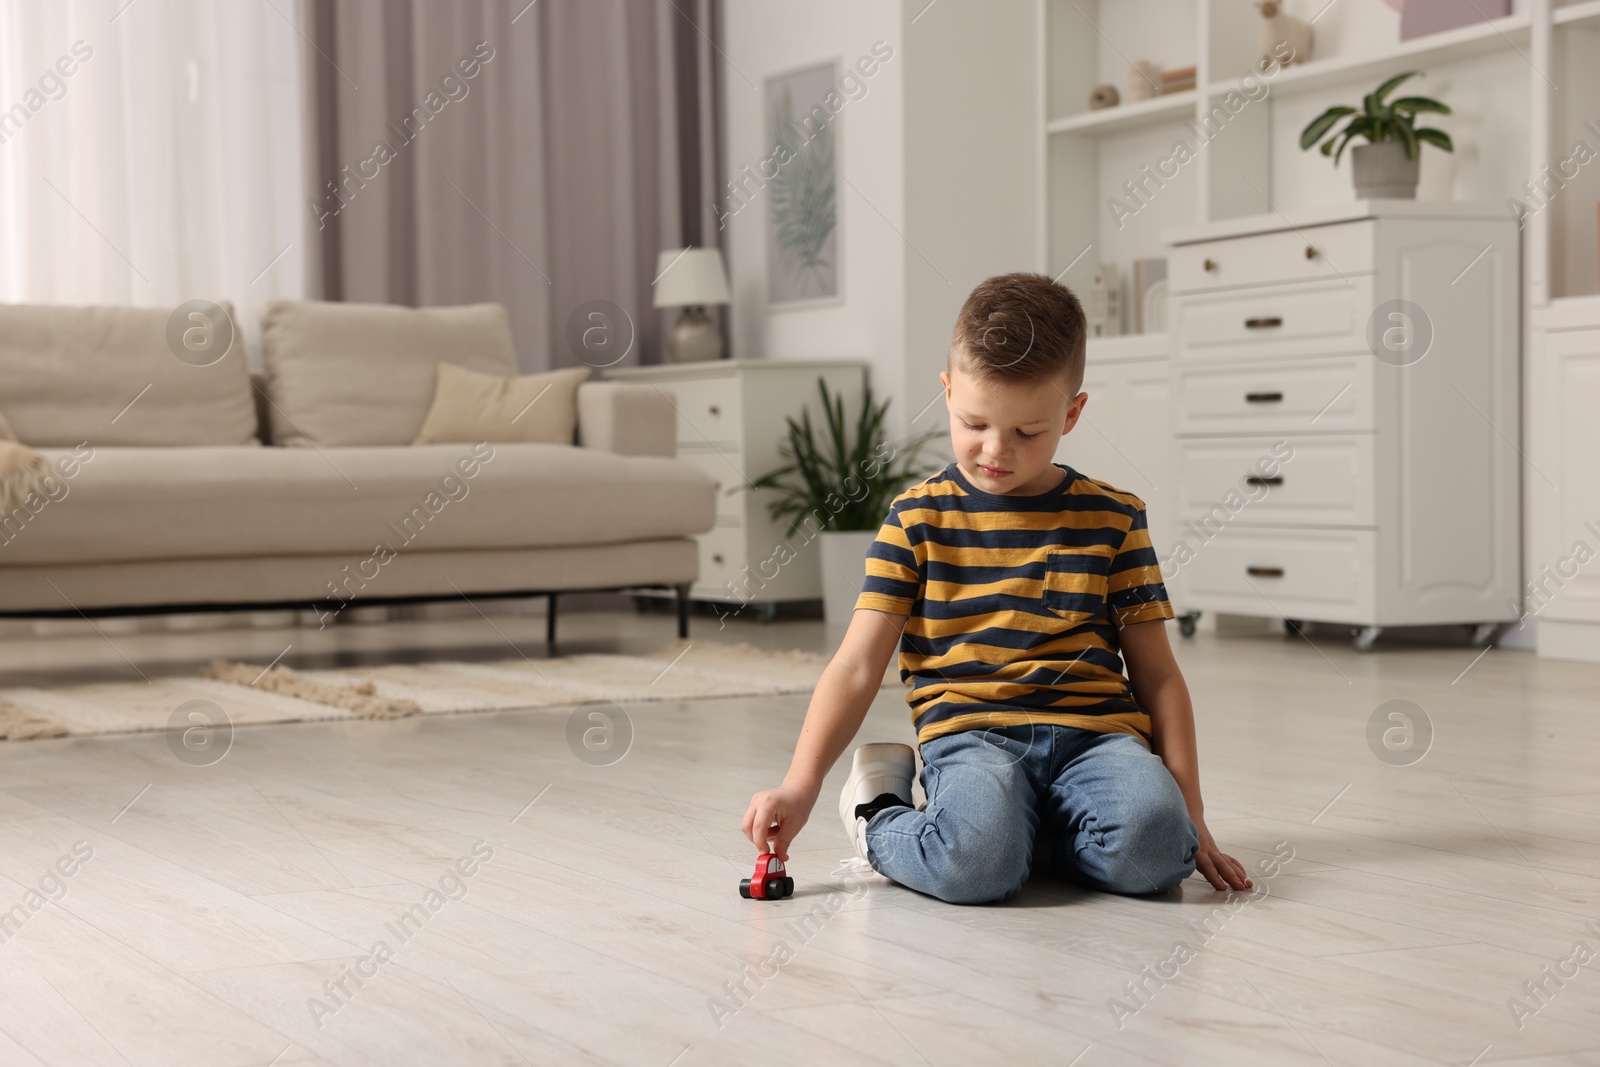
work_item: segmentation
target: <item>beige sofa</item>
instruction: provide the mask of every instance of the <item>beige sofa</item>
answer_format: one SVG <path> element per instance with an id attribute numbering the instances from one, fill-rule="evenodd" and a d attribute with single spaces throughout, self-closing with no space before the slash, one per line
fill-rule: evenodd
<path id="1" fill-rule="evenodd" d="M 349 605 L 538 594 L 551 595 L 551 640 L 556 592 L 667 585 L 678 592 L 680 634 L 687 625 L 687 586 L 698 576 L 694 534 L 710 529 L 715 511 L 712 480 L 673 456 L 676 416 L 670 401 L 653 388 L 587 381 L 577 389 L 577 438 L 572 444 L 482 443 L 412 445 L 431 401 L 437 364 L 443 360 L 490 374 L 518 373 L 506 313 L 496 304 L 436 310 L 280 301 L 263 309 L 263 378 L 253 386 L 237 339 L 221 359 L 186 351 L 167 309 L 0 306 L 0 416 L 57 469 L 49 497 L 0 516 L 0 615 L 41 617 L 288 606 L 316 609 L 325 624 Z"/>

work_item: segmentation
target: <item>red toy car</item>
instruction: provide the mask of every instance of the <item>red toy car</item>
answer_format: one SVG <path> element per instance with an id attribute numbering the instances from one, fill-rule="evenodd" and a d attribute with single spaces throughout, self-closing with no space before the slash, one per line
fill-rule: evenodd
<path id="1" fill-rule="evenodd" d="M 739 892 L 742 898 L 774 900 L 783 899 L 792 895 L 794 890 L 793 878 L 786 876 L 784 863 L 774 853 L 763 853 L 758 858 L 752 878 L 741 880 Z"/>

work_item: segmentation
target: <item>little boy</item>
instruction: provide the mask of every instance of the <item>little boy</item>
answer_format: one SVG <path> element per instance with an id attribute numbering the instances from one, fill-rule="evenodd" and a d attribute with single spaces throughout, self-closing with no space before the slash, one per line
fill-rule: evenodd
<path id="1" fill-rule="evenodd" d="M 1085 318 L 1074 294 L 1044 276 L 1018 273 L 991 278 L 974 289 L 957 317 L 944 383 L 955 462 L 897 497 L 866 559 L 866 581 L 844 640 L 817 684 L 784 784 L 754 796 L 743 822 L 745 836 L 783 858 L 814 808 L 824 777 L 860 728 L 896 644 L 923 761 L 924 809 L 913 806 L 914 753 L 902 743 L 858 747 L 838 808 L 846 834 L 874 870 L 907 887 L 956 903 L 996 902 L 1016 892 L 1037 865 L 1106 891 L 1133 894 L 1165 892 L 1199 869 L 1215 889 L 1251 887 L 1241 864 L 1218 849 L 1203 821 L 1191 700 L 1167 641 L 1164 622 L 1172 616 L 1140 499 L 1052 462 L 1059 438 L 1072 430 L 1084 409 Z"/>

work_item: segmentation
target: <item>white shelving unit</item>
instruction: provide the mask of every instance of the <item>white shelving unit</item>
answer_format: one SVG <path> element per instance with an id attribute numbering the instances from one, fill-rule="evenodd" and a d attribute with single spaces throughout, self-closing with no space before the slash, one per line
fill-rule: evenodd
<path id="1" fill-rule="evenodd" d="M 1458 113 L 1430 120 L 1451 132 L 1459 147 L 1453 155 L 1425 148 L 1421 199 L 1504 203 L 1547 162 L 1559 161 L 1583 131 L 1585 101 L 1595 101 L 1600 58 L 1600 1 L 1515 0 L 1511 15 L 1410 41 L 1398 40 L 1398 16 L 1379 0 L 1289 0 L 1288 9 L 1304 18 L 1324 12 L 1314 28 L 1312 58 L 1244 81 L 1257 61 L 1260 19 L 1252 3 L 1220 0 L 1039 0 L 1040 211 L 1045 223 L 1041 268 L 1054 275 L 1076 261 L 1062 281 L 1086 291 L 1098 261 L 1114 263 L 1126 276 L 1134 259 L 1165 254 L 1159 233 L 1168 228 L 1355 200 L 1348 160 L 1335 169 L 1324 156 L 1297 148 L 1303 124 L 1332 103 L 1355 103 L 1384 77 L 1414 69 L 1427 72 L 1411 89 L 1452 102 Z M 1551 281 L 1551 298 L 1595 292 L 1594 198 L 1570 197 L 1528 220 L 1528 252 L 1555 233 L 1578 233 L 1587 258 Z M 1087 109 L 1092 86 L 1107 81 L 1126 94 L 1129 59 L 1150 60 L 1160 69 L 1196 65 L 1199 88 L 1097 111 Z M 1192 158 L 1161 168 L 1180 139 L 1192 147 Z M 1131 215 L 1112 210 L 1113 198 L 1134 210 Z M 1600 174 L 1578 178 L 1600 190 Z M 1535 271 L 1530 269 L 1530 298 L 1536 298 Z"/>
<path id="2" fill-rule="evenodd" d="M 1192 96 L 1188 93 L 1176 93 L 1096 111 L 1091 111 L 1052 120 L 1047 124 L 1047 132 L 1053 134 L 1068 133 L 1125 131 L 1160 122 L 1176 116 L 1190 114 L 1193 109 Z"/>
<path id="3" fill-rule="evenodd" d="M 1146 503 L 1153 542 L 1159 552 L 1173 540 L 1166 504 L 1169 487 L 1169 458 L 1166 435 L 1168 395 L 1167 336 L 1163 333 L 1091 339 L 1083 388 L 1091 397 L 1073 432 L 1061 440 L 1054 458 L 1088 476 L 1136 494 Z"/>
<path id="4" fill-rule="evenodd" d="M 1341 86 L 1351 81 L 1369 80 L 1375 83 L 1398 68 L 1446 64 L 1513 48 L 1526 48 L 1532 25 L 1527 14 L 1515 14 L 1404 42 L 1367 54 L 1345 55 L 1284 70 L 1274 81 L 1275 89 L 1301 91 L 1331 86 Z"/>
<path id="5" fill-rule="evenodd" d="M 1548 657 L 1600 662 L 1600 567 L 1582 561 L 1600 551 L 1600 479 L 1594 471 L 1595 456 L 1600 456 L 1600 424 L 1593 416 L 1600 404 L 1600 297 L 1565 297 L 1535 311 L 1530 347 L 1528 405 L 1545 416 L 1531 428 L 1531 471 L 1524 480 L 1535 511 L 1534 537 L 1525 571 L 1524 613 L 1538 622 L 1538 653 Z"/>
<path id="6" fill-rule="evenodd" d="M 1600 21 L 1600 0 L 1584 0 L 1556 7 L 1553 13 L 1553 21 L 1557 26 L 1576 25 L 1586 22 Z"/>
<path id="7" fill-rule="evenodd" d="M 1506 16 L 1415 40 L 1399 41 L 1397 14 L 1379 0 L 1287 0 L 1289 13 L 1316 20 L 1310 60 L 1246 78 L 1258 60 L 1260 20 L 1253 4 L 1225 0 L 1038 0 L 1039 217 L 1044 220 L 1039 269 L 1086 293 L 1098 263 L 1114 264 L 1126 282 L 1134 259 L 1166 255 L 1165 231 L 1249 217 L 1301 213 L 1355 201 L 1348 159 L 1335 169 L 1321 154 L 1298 149 L 1299 131 L 1330 104 L 1355 104 L 1383 78 L 1412 69 L 1427 72 L 1407 89 L 1450 102 L 1456 113 L 1430 121 L 1450 132 L 1457 145 L 1452 155 L 1424 147 L 1419 199 L 1510 205 L 1570 157 L 1577 140 L 1600 153 L 1600 131 L 1585 126 L 1600 114 L 1600 0 L 1515 0 Z M 1557 450 L 1595 440 L 1585 427 L 1561 425 L 1560 396 L 1583 391 L 1600 358 L 1600 160 L 1578 167 L 1555 193 L 1522 220 L 1523 425 L 1531 429 L 1520 445 L 1531 464 L 1559 465 Z M 1554 488 L 1525 466 L 1524 576 L 1539 574 L 1554 546 L 1585 536 L 1582 529 L 1565 530 L 1586 500 L 1600 500 L 1593 466 L 1574 468 L 1575 484 Z M 1099 111 L 1086 107 L 1091 87 L 1108 81 L 1126 95 L 1129 60 L 1148 60 L 1161 70 L 1196 65 L 1198 89 Z M 1147 403 L 1167 399 L 1151 375 L 1167 365 L 1165 341 L 1092 340 L 1089 362 L 1126 363 L 1132 351 L 1145 366 L 1140 385 Z M 1600 661 L 1600 612 L 1593 619 L 1563 627 L 1559 655 L 1587 646 Z M 1153 530 L 1168 526 L 1163 490 L 1149 502 Z M 1127 396 L 1100 399 L 1100 412 L 1131 409 Z M 1597 344 L 1595 361 L 1573 358 L 1570 347 Z M 1559 363 L 1544 335 L 1558 330 Z M 1584 570 L 1600 585 L 1600 561 Z M 1120 388 L 1114 372 L 1102 386 Z"/>
<path id="8" fill-rule="evenodd" d="M 1600 662 L 1600 562 L 1578 564 L 1573 551 L 1581 544 L 1590 556 L 1600 551 L 1600 477 L 1593 460 L 1600 452 L 1600 429 L 1593 416 L 1600 399 L 1600 295 L 1600 168 L 1600 160 L 1570 169 L 1563 167 L 1578 140 L 1600 152 L 1600 111 L 1600 4 L 1592 0 L 1553 6 L 1540 0 L 1533 4 L 1533 28 L 1528 52 L 1530 65 L 1549 74 L 1534 81 L 1531 132 L 1533 160 L 1529 179 L 1539 182 L 1546 164 L 1556 172 L 1575 169 L 1544 207 L 1524 219 L 1527 295 L 1524 403 L 1529 469 L 1524 478 L 1532 516 L 1524 567 L 1524 610 L 1536 623 L 1540 656 Z"/>

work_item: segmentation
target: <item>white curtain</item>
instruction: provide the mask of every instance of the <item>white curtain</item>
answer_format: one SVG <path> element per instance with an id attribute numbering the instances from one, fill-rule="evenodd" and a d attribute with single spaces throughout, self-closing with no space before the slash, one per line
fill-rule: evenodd
<path id="1" fill-rule="evenodd" d="M 0 302 L 170 306 L 189 299 L 232 299 L 253 351 L 256 309 L 267 299 L 306 293 L 307 210 L 302 192 L 303 149 L 300 67 L 304 43 L 292 0 L 0 0 Z"/>

